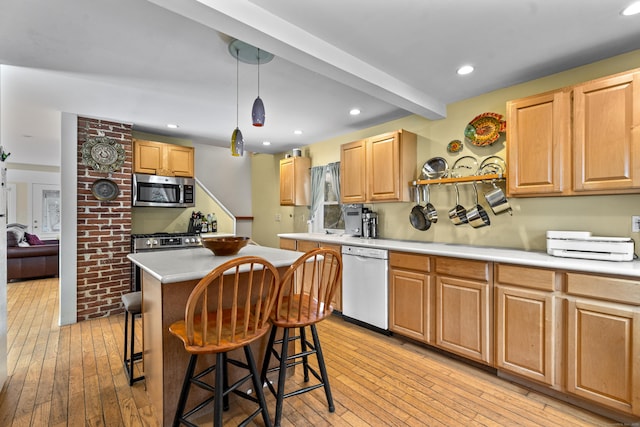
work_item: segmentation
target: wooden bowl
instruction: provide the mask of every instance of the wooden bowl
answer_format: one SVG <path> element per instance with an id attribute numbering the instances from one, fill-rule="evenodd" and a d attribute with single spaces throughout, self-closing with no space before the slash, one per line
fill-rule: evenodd
<path id="1" fill-rule="evenodd" d="M 203 246 L 212 251 L 217 256 L 225 256 L 234 255 L 238 253 L 240 249 L 247 245 L 249 241 L 249 237 L 206 237 L 202 239 Z"/>

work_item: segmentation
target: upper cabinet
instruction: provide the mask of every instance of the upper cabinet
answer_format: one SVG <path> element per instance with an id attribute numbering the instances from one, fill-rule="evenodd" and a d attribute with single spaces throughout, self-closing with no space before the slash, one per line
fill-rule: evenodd
<path id="1" fill-rule="evenodd" d="M 635 70 L 548 93 L 508 102 L 507 107 L 507 155 L 509 167 L 508 178 L 508 191 L 510 196 L 555 196 L 568 195 L 640 193 L 640 72 Z"/>
<path id="2" fill-rule="evenodd" d="M 310 203 L 310 172 L 311 162 L 309 157 L 290 157 L 281 160 L 279 165 L 280 173 L 280 205 L 285 206 L 308 206 Z"/>
<path id="3" fill-rule="evenodd" d="M 573 93 L 574 165 L 574 190 L 581 193 L 588 192 L 637 192 L 640 188 L 640 71 L 601 79 L 574 88 Z"/>
<path id="4" fill-rule="evenodd" d="M 405 201 L 410 201 L 409 189 L 407 182 L 415 179 L 416 173 L 417 139 L 416 135 L 404 130 L 400 130 L 345 144 L 341 146 L 340 170 L 341 188 L 341 203 L 355 203 Z"/>
<path id="5" fill-rule="evenodd" d="M 561 90 L 555 92 L 538 95 L 507 103 L 507 136 L 508 192 L 510 196 L 531 195 L 561 195 L 571 187 L 570 167 L 566 167 L 570 160 L 570 144 L 566 143 L 570 137 L 570 95 L 568 91 Z"/>
<path id="6" fill-rule="evenodd" d="M 190 147 L 145 140 L 134 140 L 134 150 L 133 167 L 134 173 L 152 174 L 166 176 L 194 177 L 194 148 Z"/>

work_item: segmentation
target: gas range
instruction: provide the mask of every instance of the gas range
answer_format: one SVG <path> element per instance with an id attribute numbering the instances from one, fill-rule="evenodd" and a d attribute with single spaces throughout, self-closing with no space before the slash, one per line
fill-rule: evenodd
<path id="1" fill-rule="evenodd" d="M 132 252 L 136 253 L 140 252 L 160 250 L 179 249 L 195 248 L 203 246 L 199 235 L 195 233 L 154 233 L 152 234 L 132 234 L 131 236 Z"/>

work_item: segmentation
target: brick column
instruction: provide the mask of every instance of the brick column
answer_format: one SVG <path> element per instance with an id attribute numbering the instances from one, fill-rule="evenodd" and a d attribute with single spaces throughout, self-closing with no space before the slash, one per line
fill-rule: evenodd
<path id="1" fill-rule="evenodd" d="M 130 290 L 131 263 L 125 256 L 130 252 L 132 145 L 131 125 L 101 120 L 78 117 L 78 156 L 77 201 L 78 217 L 77 230 L 78 236 L 77 259 L 77 320 L 82 321 L 87 319 L 108 316 L 123 312 L 120 296 Z M 84 165 L 81 152 L 82 146 L 89 138 L 102 135 L 113 139 L 123 146 L 126 153 L 126 159 L 121 169 L 112 173 L 98 172 L 93 167 Z M 91 191 L 92 185 L 97 179 L 110 179 L 118 185 L 120 192 L 117 198 L 111 201 L 101 201 L 95 198 Z"/>

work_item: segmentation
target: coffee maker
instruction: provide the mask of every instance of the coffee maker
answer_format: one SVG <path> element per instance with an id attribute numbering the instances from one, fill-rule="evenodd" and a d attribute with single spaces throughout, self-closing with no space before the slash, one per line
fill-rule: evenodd
<path id="1" fill-rule="evenodd" d="M 378 238 L 378 215 L 374 212 L 360 204 L 351 204 L 345 206 L 345 234 L 356 237 L 373 238 Z"/>
<path id="2" fill-rule="evenodd" d="M 365 208 L 362 215 L 362 237 L 367 238 L 378 238 L 378 217 L 377 213 Z"/>

